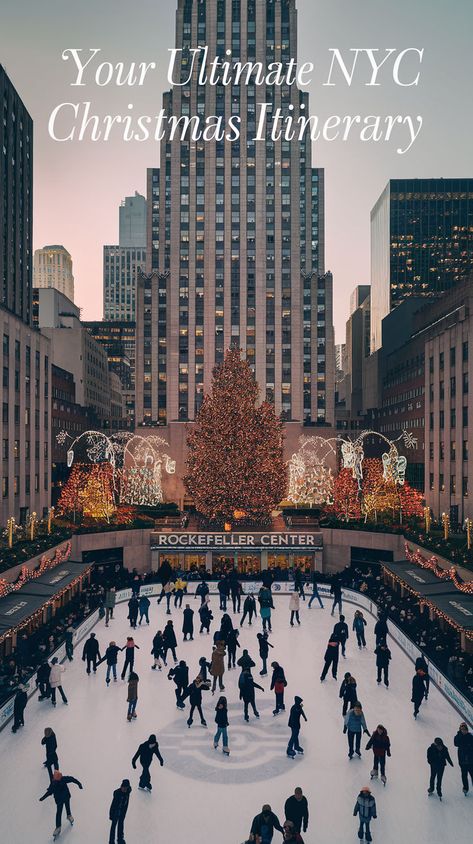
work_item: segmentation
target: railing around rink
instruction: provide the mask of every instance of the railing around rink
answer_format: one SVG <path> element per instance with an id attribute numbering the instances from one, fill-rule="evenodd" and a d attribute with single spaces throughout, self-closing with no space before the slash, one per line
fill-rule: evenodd
<path id="1" fill-rule="evenodd" d="M 420 656 L 424 656 L 429 666 L 430 679 L 466 722 L 473 727 L 473 706 L 436 666 L 432 663 L 419 647 L 407 637 L 393 621 L 389 619 L 389 632 L 395 642 L 413 662 Z M 342 599 L 367 611 L 376 619 L 378 614 L 378 605 L 364 594 L 345 587 L 342 591 Z M 99 613 L 96 609 L 74 632 L 73 642 L 75 647 L 99 621 Z M 295 584 L 290 581 L 277 581 L 272 584 L 272 591 L 274 596 L 293 593 Z M 13 716 L 13 696 L 0 709 L 0 732 Z M 162 589 L 160 583 L 141 585 L 140 595 L 151 597 L 160 596 Z M 244 594 L 252 593 L 256 595 L 261 587 L 261 581 L 243 581 L 242 585 Z M 128 601 L 133 593 L 131 589 L 117 590 L 116 597 L 117 604 Z M 330 593 L 330 586 L 326 584 L 317 584 L 320 597 L 329 601 L 333 599 Z M 47 658 L 56 657 L 62 663 L 66 658 L 64 643 Z M 195 598 L 196 580 L 188 583 L 187 597 Z M 210 594 L 218 594 L 216 582 L 208 581 Z M 28 695 L 32 696 L 37 691 L 33 681 L 29 682 Z M 312 592 L 309 586 L 307 596 Z"/>

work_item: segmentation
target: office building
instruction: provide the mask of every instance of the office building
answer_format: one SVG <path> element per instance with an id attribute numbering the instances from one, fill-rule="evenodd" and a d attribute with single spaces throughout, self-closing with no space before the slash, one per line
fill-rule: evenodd
<path id="1" fill-rule="evenodd" d="M 97 419 L 91 410 L 81 406 L 76 401 L 75 381 L 72 373 L 53 364 L 51 368 L 52 397 L 51 416 L 51 503 L 54 507 L 60 497 L 62 485 L 67 481 L 70 471 L 67 465 L 67 457 L 68 443 L 86 431 L 97 427 Z M 71 439 L 66 440 L 66 444 L 58 442 L 57 437 L 62 432 L 66 432 Z"/>
<path id="2" fill-rule="evenodd" d="M 103 250 L 103 302 L 104 320 L 109 321 L 120 321 L 135 322 L 135 302 L 137 278 L 140 271 L 144 271 L 146 263 L 146 236 L 147 204 L 145 198 L 136 192 L 134 197 L 125 197 L 119 208 L 119 243 L 115 245 L 104 245 Z"/>
<path id="3" fill-rule="evenodd" d="M 37 249 L 34 254 L 34 270 L 33 283 L 35 288 L 53 288 L 64 294 L 72 303 L 74 300 L 74 281 L 72 259 L 70 253 L 61 245 L 53 245 Z"/>
<path id="4" fill-rule="evenodd" d="M 146 221 L 147 215 L 146 202 L 146 198 L 135 191 L 135 195 L 131 197 L 125 197 L 119 208 L 119 244 L 121 247 L 146 249 Z"/>
<path id="5" fill-rule="evenodd" d="M 354 420 L 363 415 L 363 367 L 365 358 L 369 356 L 370 350 L 370 308 L 369 285 L 363 295 L 359 295 L 361 288 L 357 287 L 351 298 L 351 304 L 356 306 L 352 312 L 346 324 L 345 407 L 349 412 L 350 418 Z"/>
<path id="6" fill-rule="evenodd" d="M 370 294 L 370 285 L 357 285 L 353 291 L 350 297 L 350 314 L 353 314 L 355 310 L 361 306 L 365 300 Z"/>
<path id="7" fill-rule="evenodd" d="M 134 428 L 135 410 L 135 322 L 106 320 L 102 321 L 84 322 L 83 324 L 99 344 L 106 350 L 109 370 L 117 374 L 120 379 L 122 385 L 124 409 L 123 424 L 128 428 Z"/>
<path id="8" fill-rule="evenodd" d="M 434 297 L 453 287 L 473 270 L 473 179 L 396 179 L 389 182 L 371 212 L 371 351 L 379 349 L 382 337 L 381 326 L 383 318 L 408 297 Z"/>
<path id="9" fill-rule="evenodd" d="M 231 115 L 240 117 L 240 140 L 195 141 L 168 136 L 161 142 L 160 168 L 148 172 L 148 224 L 147 271 L 138 284 L 136 386 L 137 424 L 164 425 L 195 420 L 205 391 L 210 387 L 213 370 L 230 346 L 239 346 L 250 363 L 261 390 L 288 423 L 327 426 L 334 422 L 334 340 L 332 322 L 332 277 L 324 267 L 324 173 L 312 165 L 312 146 L 307 133 L 302 141 L 271 140 L 269 119 L 265 141 L 255 142 L 257 115 L 262 102 L 269 102 L 286 117 L 310 113 L 308 94 L 293 86 L 255 85 L 253 76 L 246 85 L 198 84 L 196 74 L 187 82 L 186 57 L 180 69 L 184 83 L 163 95 L 167 115 L 217 114 L 227 121 Z M 203 42 L 209 46 L 209 61 L 231 48 L 232 60 L 268 63 L 297 59 L 297 14 L 294 0 L 245 0 L 241 2 L 178 0 L 176 47 L 187 52 Z"/>

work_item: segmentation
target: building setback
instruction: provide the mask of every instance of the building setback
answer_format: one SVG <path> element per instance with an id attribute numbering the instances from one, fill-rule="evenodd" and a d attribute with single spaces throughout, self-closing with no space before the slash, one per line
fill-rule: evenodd
<path id="1" fill-rule="evenodd" d="M 164 94 L 165 113 L 179 116 L 196 115 L 240 116 L 240 140 L 196 141 L 167 136 L 161 143 L 160 168 L 148 171 L 148 237 L 146 274 L 139 279 L 137 299 L 136 424 L 163 425 L 194 420 L 205 392 L 210 387 L 213 369 L 230 346 L 239 346 L 248 359 L 264 397 L 270 398 L 285 421 L 321 425 L 334 424 L 334 343 L 332 323 L 332 276 L 324 269 L 324 171 L 312 167 L 311 141 L 307 135 L 302 141 L 254 141 L 259 104 L 269 102 L 297 120 L 301 113 L 309 113 L 308 95 L 294 86 L 240 85 L 198 85 L 195 73 L 190 81 Z M 286 62 L 297 57 L 297 14 L 294 0 L 242 0 L 234 3 L 226 0 L 178 0 L 175 47 L 185 52 L 205 42 L 209 48 L 209 60 L 230 50 L 234 61 Z M 174 73 L 186 81 L 188 57 Z"/>
<path id="2" fill-rule="evenodd" d="M 64 294 L 70 301 L 74 302 L 74 281 L 72 259 L 70 254 L 62 245 L 53 245 L 37 249 L 34 254 L 34 288 L 53 288 Z"/>

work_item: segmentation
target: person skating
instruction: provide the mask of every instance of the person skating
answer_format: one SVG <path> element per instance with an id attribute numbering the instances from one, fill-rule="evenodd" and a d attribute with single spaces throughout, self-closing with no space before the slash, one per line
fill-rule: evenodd
<path id="1" fill-rule="evenodd" d="M 59 665 L 57 656 L 51 660 L 51 669 L 49 677 L 49 682 L 51 689 L 51 701 L 53 706 L 56 706 L 56 693 L 58 690 L 65 705 L 68 701 L 62 686 L 62 675 L 66 670 L 64 666 Z"/>
<path id="2" fill-rule="evenodd" d="M 263 688 L 255 682 L 249 669 L 245 669 L 241 673 L 239 680 L 239 696 L 244 705 L 244 720 L 248 722 L 249 720 L 249 715 L 248 708 L 250 705 L 256 718 L 259 718 L 259 713 L 256 708 L 255 695 L 255 689 L 258 689 L 264 692 Z"/>
<path id="3" fill-rule="evenodd" d="M 224 641 L 226 643 L 229 635 L 233 629 L 233 625 L 232 621 L 230 617 L 227 613 L 223 613 L 222 617 L 219 631 L 217 631 L 214 637 L 214 643 L 216 643 L 219 639 Z"/>
<path id="4" fill-rule="evenodd" d="M 301 831 L 306 832 L 308 828 L 309 816 L 308 803 L 307 799 L 303 794 L 302 788 L 296 787 L 293 795 L 292 795 L 285 801 L 284 810 L 286 819 L 292 822 L 297 833 L 300 833 Z"/>
<path id="5" fill-rule="evenodd" d="M 330 589 L 330 593 L 333 597 L 333 601 L 331 613 L 331 617 L 335 614 L 335 609 L 338 605 L 339 613 L 342 613 L 342 588 L 338 577 L 335 577 L 331 585 Z"/>
<path id="6" fill-rule="evenodd" d="M 99 664 L 105 661 L 107 665 L 106 680 L 107 687 L 110 683 L 110 676 L 113 674 L 114 683 L 117 681 L 117 666 L 118 654 L 122 649 L 116 645 L 115 641 L 111 641 L 108 646 L 104 655 L 98 664 Z"/>
<path id="7" fill-rule="evenodd" d="M 295 828 L 294 823 L 290 820 L 285 820 L 283 824 L 283 842 L 289 842 L 289 844 L 304 844 L 304 840 L 299 832 Z"/>
<path id="8" fill-rule="evenodd" d="M 15 694 L 13 708 L 13 721 L 12 732 L 16 733 L 20 727 L 24 727 L 24 712 L 28 701 L 28 697 L 25 684 L 20 684 Z"/>
<path id="9" fill-rule="evenodd" d="M 161 599 L 164 595 L 166 602 L 166 614 L 171 614 L 171 608 L 170 608 L 172 596 L 175 589 L 175 585 L 173 581 L 169 580 L 168 582 L 164 584 L 163 588 L 163 592 L 159 599 L 158 604 Z"/>
<path id="10" fill-rule="evenodd" d="M 256 602 L 253 594 L 249 593 L 245 598 L 243 605 L 243 614 L 240 622 L 240 626 L 243 626 L 245 620 L 248 615 L 249 624 L 251 627 L 253 618 L 257 613 Z"/>
<path id="11" fill-rule="evenodd" d="M 124 779 L 118 789 L 114 790 L 112 801 L 109 811 L 109 819 L 111 822 L 111 826 L 109 840 L 109 844 L 125 844 L 124 833 L 124 823 L 128 808 L 129 802 L 129 797 L 132 790 L 129 779 Z"/>
<path id="12" fill-rule="evenodd" d="M 149 617 L 150 601 L 148 597 L 143 595 L 139 599 L 139 624 L 140 626 L 144 618 L 146 622 L 149 626 L 150 620 L 149 622 Z"/>
<path id="13" fill-rule="evenodd" d="M 284 696 L 284 691 L 287 684 L 284 669 L 278 662 L 272 662 L 271 666 L 273 670 L 270 689 L 275 691 L 275 708 L 273 711 L 273 715 L 277 715 L 281 711 L 285 711 Z"/>
<path id="14" fill-rule="evenodd" d="M 376 655 L 377 679 L 377 683 L 380 684 L 383 678 L 386 687 L 389 687 L 389 662 L 391 659 L 391 652 L 385 642 L 383 642 L 377 646 L 374 652 Z"/>
<path id="15" fill-rule="evenodd" d="M 212 690 L 212 694 L 215 694 L 216 686 L 218 681 L 220 691 L 224 690 L 223 677 L 225 670 L 225 660 L 226 648 L 224 640 L 220 639 L 216 643 L 213 649 L 212 654 L 210 668 L 210 673 L 213 677 Z"/>
<path id="16" fill-rule="evenodd" d="M 199 609 L 199 614 L 201 626 L 200 627 L 200 633 L 206 632 L 208 635 L 210 632 L 210 624 L 213 619 L 213 615 L 207 603 L 202 603 Z"/>
<path id="17" fill-rule="evenodd" d="M 226 697 L 221 696 L 218 701 L 215 710 L 215 721 L 217 728 L 213 741 L 214 749 L 217 749 L 219 744 L 220 738 L 222 738 L 223 748 L 223 754 L 228 756 L 230 752 L 228 744 L 228 728 L 229 724 L 228 717 L 228 706 Z"/>
<path id="18" fill-rule="evenodd" d="M 127 700 L 128 704 L 127 717 L 127 721 L 130 722 L 137 717 L 136 709 L 138 697 L 138 690 L 139 678 L 136 672 L 132 671 L 129 676 L 128 683 Z"/>
<path id="19" fill-rule="evenodd" d="M 184 593 L 187 588 L 187 583 L 183 578 L 179 576 L 175 582 L 174 603 L 174 608 L 182 608 L 182 604 Z"/>
<path id="20" fill-rule="evenodd" d="M 239 633 L 236 628 L 232 628 L 227 634 L 226 639 L 226 643 L 228 654 L 228 669 L 235 668 L 236 666 L 236 650 L 240 647 L 239 640 Z"/>
<path id="21" fill-rule="evenodd" d="M 300 617 L 299 613 L 300 609 L 300 597 L 299 592 L 296 591 L 291 594 L 289 603 L 290 617 L 290 626 L 294 626 L 294 620 L 296 620 L 298 625 L 300 625 Z"/>
<path id="22" fill-rule="evenodd" d="M 173 680 L 176 687 L 175 692 L 176 700 L 176 704 L 178 708 L 182 709 L 186 708 L 183 701 L 183 695 L 189 684 L 189 670 L 185 661 L 181 660 L 178 665 L 168 671 L 168 679 Z"/>
<path id="23" fill-rule="evenodd" d="M 372 734 L 366 746 L 366 750 L 372 749 L 374 758 L 371 774 L 372 779 L 378 777 L 378 768 L 380 771 L 382 784 L 386 786 L 386 775 L 385 770 L 386 760 L 386 756 L 391 757 L 390 740 L 386 728 L 382 725 L 378 725 L 376 729 Z"/>
<path id="24" fill-rule="evenodd" d="M 211 663 L 207 661 L 206 657 L 201 657 L 199 660 L 199 673 L 203 681 L 207 683 L 208 677 L 208 672 L 210 668 Z"/>
<path id="25" fill-rule="evenodd" d="M 48 727 L 44 731 L 44 736 L 41 741 L 41 745 L 45 747 L 46 757 L 45 762 L 42 764 L 47 768 L 49 777 L 51 783 L 53 780 L 53 770 L 59 770 L 59 765 L 57 751 L 57 741 L 56 736 L 52 728 Z"/>
<path id="26" fill-rule="evenodd" d="M 300 745 L 299 741 L 299 737 L 301 726 L 301 717 L 307 722 L 307 718 L 303 709 L 303 699 L 297 695 L 294 699 L 294 703 L 290 710 L 288 725 L 291 730 L 291 734 L 289 740 L 287 748 L 287 756 L 294 758 L 297 753 L 303 754 L 303 749 Z"/>
<path id="27" fill-rule="evenodd" d="M 81 791 L 83 787 L 81 782 L 72 776 L 64 776 L 59 770 L 54 771 L 52 781 L 43 796 L 39 798 L 40 803 L 52 795 L 56 805 L 56 827 L 53 833 L 54 840 L 61 834 L 62 812 L 65 807 L 67 818 L 72 826 L 74 821 L 71 811 L 70 802 L 71 795 L 68 786 L 71 783 L 76 784 Z"/>
<path id="28" fill-rule="evenodd" d="M 344 718 L 349 707 L 351 710 L 355 705 L 358 699 L 357 692 L 357 683 L 355 678 L 348 672 L 346 672 L 339 691 L 339 697 L 344 699 L 343 700 L 342 714 Z"/>
<path id="29" fill-rule="evenodd" d="M 366 647 L 365 632 L 366 621 L 361 611 L 357 610 L 354 617 L 352 629 L 355 631 L 358 646 L 360 649 Z"/>
<path id="30" fill-rule="evenodd" d="M 426 688 L 424 680 L 425 674 L 422 669 L 418 669 L 415 674 L 412 683 L 412 693 L 411 700 L 414 704 L 414 717 L 416 719 L 425 696 Z"/>
<path id="31" fill-rule="evenodd" d="M 343 732 L 348 734 L 349 759 L 352 759 L 354 751 L 361 759 L 361 738 L 363 733 L 370 736 L 362 709 L 361 705 L 358 701 L 353 708 L 345 715 Z"/>
<path id="32" fill-rule="evenodd" d="M 231 595 L 233 612 L 239 614 L 241 610 L 241 598 L 243 591 L 242 585 L 236 578 L 232 578 L 230 585 L 230 591 Z"/>
<path id="33" fill-rule="evenodd" d="M 195 709 L 199 712 L 202 727 L 206 727 L 207 725 L 202 708 L 202 691 L 208 691 L 210 688 L 210 681 L 204 681 L 199 674 L 188 687 L 182 697 L 183 702 L 188 696 L 190 705 L 190 711 L 187 723 L 188 727 L 190 728 L 193 722 L 193 716 Z"/>
<path id="34" fill-rule="evenodd" d="M 96 634 L 92 632 L 84 644 L 82 656 L 82 661 L 87 662 L 86 672 L 90 675 L 92 666 L 94 674 L 96 673 L 97 665 L 101 661 L 100 648 L 98 641 L 96 638 Z"/>
<path id="35" fill-rule="evenodd" d="M 264 586 L 259 590 L 258 600 L 260 604 L 260 614 L 262 621 L 263 631 L 267 630 L 272 631 L 271 622 L 271 611 L 274 607 L 272 596 L 270 589 Z"/>
<path id="36" fill-rule="evenodd" d="M 250 669 L 255 667 L 255 663 L 249 654 L 247 649 L 243 649 L 242 656 L 238 659 L 237 664 L 242 670 Z"/>
<path id="37" fill-rule="evenodd" d="M 206 599 L 209 594 L 209 586 L 204 579 L 197 587 L 195 593 L 195 597 L 200 596 L 201 602 L 201 607 L 206 601 Z"/>
<path id="38" fill-rule="evenodd" d="M 164 649 L 163 634 L 159 629 L 155 635 L 153 639 L 151 654 L 153 657 L 153 665 L 150 667 L 155 671 L 157 667 L 160 671 L 162 669 L 161 660 L 162 659 L 165 666 L 167 665 L 164 656 Z"/>
<path id="39" fill-rule="evenodd" d="M 466 797 L 469 790 L 469 778 L 473 781 L 473 736 L 470 732 L 466 723 L 462 722 L 454 739 L 454 744 L 458 751 L 458 760 L 461 772 L 463 791 Z"/>
<path id="40" fill-rule="evenodd" d="M 138 615 L 139 609 L 139 602 L 137 598 L 133 594 L 128 603 L 128 617 L 130 625 L 135 630 L 137 626 Z"/>
<path id="41" fill-rule="evenodd" d="M 317 599 L 322 610 L 324 606 L 320 596 L 318 589 L 318 584 L 317 580 L 318 576 L 315 570 L 312 575 L 312 594 L 308 604 L 308 608 L 310 609 L 313 601 Z"/>
<path id="42" fill-rule="evenodd" d="M 346 657 L 345 651 L 347 639 L 349 638 L 349 629 L 347 623 L 346 625 L 345 616 L 341 614 L 338 622 L 334 626 L 333 633 L 340 643 L 343 657 Z"/>
<path id="43" fill-rule="evenodd" d="M 152 789 L 150 773 L 150 766 L 155 755 L 158 759 L 162 768 L 164 761 L 159 750 L 159 746 L 155 734 L 151 734 L 148 740 L 140 744 L 132 760 L 132 767 L 136 770 L 136 763 L 139 758 L 142 769 L 139 781 L 139 789 L 151 792 Z"/>
<path id="44" fill-rule="evenodd" d="M 252 823 L 249 837 L 249 841 L 259 844 L 270 844 L 273 838 L 274 829 L 282 833 L 283 829 L 276 814 L 272 812 L 270 804 L 263 804 L 261 813 L 255 816 Z"/>
<path id="45" fill-rule="evenodd" d="M 73 661 L 74 645 L 73 639 L 74 633 L 72 626 L 68 626 L 65 632 L 65 646 L 66 656 L 69 661 Z"/>
<path id="46" fill-rule="evenodd" d="M 113 618 L 113 614 L 116 602 L 116 592 L 115 587 L 112 587 L 106 591 L 105 600 L 105 626 L 108 627 L 109 625 L 109 620 Z"/>
<path id="47" fill-rule="evenodd" d="M 194 612 L 191 608 L 189 604 L 187 604 L 183 612 L 183 625 L 182 629 L 183 635 L 183 641 L 187 641 L 187 637 L 189 636 L 190 640 L 193 640 L 194 624 L 193 620 Z"/>
<path id="48" fill-rule="evenodd" d="M 50 698 L 51 694 L 51 689 L 49 681 L 51 670 L 50 664 L 46 661 L 43 661 L 40 665 L 37 671 L 36 678 L 36 685 L 38 688 L 40 693 L 38 697 L 39 701 Z"/>
<path id="49" fill-rule="evenodd" d="M 260 672 L 260 676 L 266 676 L 268 672 L 267 671 L 267 661 L 269 654 L 269 649 L 274 647 L 268 642 L 268 635 L 266 631 L 262 633 L 258 633 L 257 636 L 259 647 L 259 654 L 262 661 L 262 669 Z"/>
<path id="50" fill-rule="evenodd" d="M 224 575 L 217 584 L 217 588 L 219 593 L 220 604 L 219 608 L 226 613 L 227 607 L 227 600 L 230 592 L 228 580 Z"/>
<path id="51" fill-rule="evenodd" d="M 427 750 L 427 760 L 430 767 L 430 781 L 428 791 L 429 796 L 433 793 L 436 785 L 437 794 L 440 800 L 442 800 L 442 780 L 447 763 L 454 768 L 448 749 L 441 738 L 437 737 Z"/>
<path id="52" fill-rule="evenodd" d="M 361 842 L 364 838 L 368 843 L 372 841 L 370 826 L 371 821 L 377 818 L 376 802 L 369 788 L 366 786 L 361 789 L 354 807 L 353 816 L 359 816 L 359 822 L 358 837 Z"/>
<path id="53" fill-rule="evenodd" d="M 126 673 L 128 667 L 130 673 L 133 671 L 135 655 L 135 648 L 140 649 L 139 645 L 135 644 L 133 637 L 127 637 L 125 646 L 121 650 L 125 649 L 125 660 L 121 674 L 121 679 L 124 680 Z"/>
<path id="54" fill-rule="evenodd" d="M 170 650 L 172 654 L 175 664 L 178 662 L 176 653 L 177 641 L 173 625 L 173 623 L 170 619 L 166 624 L 163 633 L 163 644 L 164 648 L 163 655 L 164 661 L 166 661 L 168 652 Z"/>
<path id="55" fill-rule="evenodd" d="M 332 632 L 332 634 L 328 643 L 324 657 L 324 665 L 320 679 L 322 683 L 327 675 L 329 668 L 331 667 L 333 679 L 337 679 L 337 674 L 339 655 L 339 646 L 340 644 L 338 639 Z"/>
<path id="56" fill-rule="evenodd" d="M 376 646 L 378 646 L 382 643 L 387 641 L 388 633 L 387 618 L 384 612 L 380 612 L 379 615 L 378 620 L 375 625 L 374 630 L 375 635 L 376 639 Z"/>
<path id="57" fill-rule="evenodd" d="M 429 667 L 423 655 L 416 659 L 415 664 L 415 669 L 417 672 L 420 668 L 424 673 L 424 677 L 425 693 L 424 697 L 427 701 L 429 692 L 430 684 Z"/>

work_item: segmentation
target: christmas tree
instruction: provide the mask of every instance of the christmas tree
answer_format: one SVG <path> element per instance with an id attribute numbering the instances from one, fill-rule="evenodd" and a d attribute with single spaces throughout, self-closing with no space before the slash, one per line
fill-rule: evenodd
<path id="1" fill-rule="evenodd" d="M 92 465 L 86 481 L 82 489 L 79 494 L 79 498 L 82 503 L 82 510 L 84 516 L 98 521 L 103 520 L 109 523 L 111 516 L 115 514 L 116 509 L 113 496 L 113 470 L 110 464 L 106 463 Z"/>
<path id="2" fill-rule="evenodd" d="M 242 359 L 238 348 L 226 352 L 225 361 L 215 369 L 211 392 L 205 396 L 194 427 L 188 434 L 187 474 L 184 480 L 188 493 L 193 499 L 197 511 L 210 521 L 232 523 L 235 518 L 242 517 L 252 523 L 268 523 L 272 509 L 285 497 L 287 486 L 287 470 L 283 455 L 283 423 L 276 415 L 272 404 L 265 402 L 258 406 L 258 388 L 248 363 Z"/>
<path id="3" fill-rule="evenodd" d="M 353 476 L 352 469 L 341 468 L 336 477 L 334 482 L 333 497 L 333 504 L 327 509 L 334 512 L 338 518 L 347 521 L 361 518 L 361 506 L 357 480 Z"/>
<path id="4" fill-rule="evenodd" d="M 61 515 L 72 516 L 74 523 L 77 517 L 82 515 L 83 507 L 83 501 L 80 494 L 83 489 L 88 477 L 88 467 L 85 467 L 81 464 L 73 464 L 69 477 L 66 483 L 63 487 L 56 508 L 56 514 Z"/>

